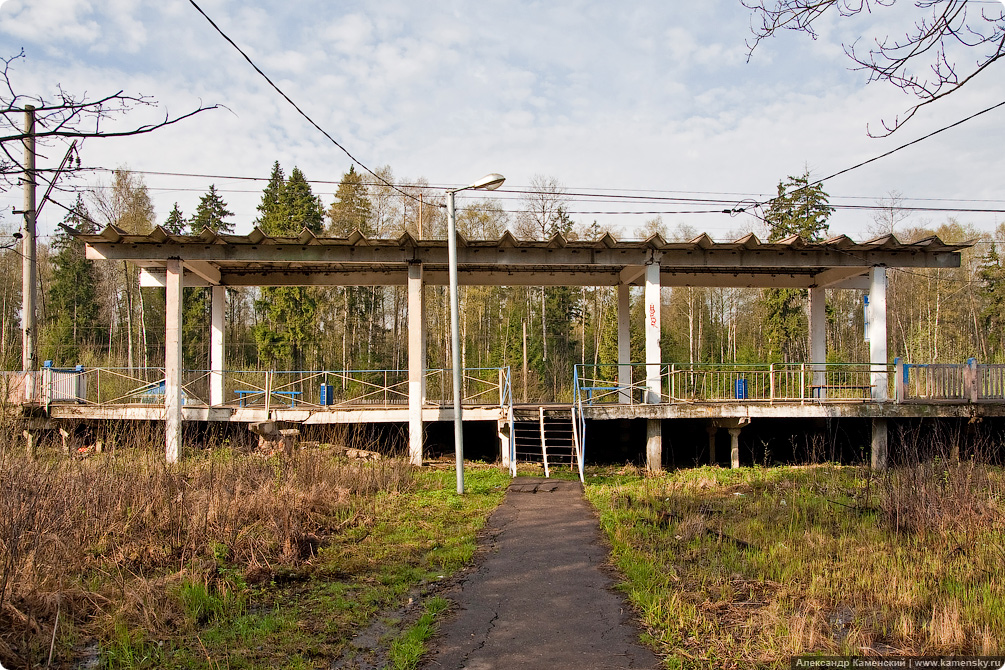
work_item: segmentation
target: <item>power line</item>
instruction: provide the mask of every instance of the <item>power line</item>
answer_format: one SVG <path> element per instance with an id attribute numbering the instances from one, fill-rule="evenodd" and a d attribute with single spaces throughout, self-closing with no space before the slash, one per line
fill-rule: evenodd
<path id="1" fill-rule="evenodd" d="M 847 173 L 884 158 L 962 124 L 984 114 L 1005 106 L 1005 101 L 998 103 L 955 122 L 931 132 L 921 137 L 899 146 L 891 150 L 834 173 L 826 177 L 814 181 L 783 195 L 791 195 L 821 184 L 825 181 Z M 774 201 L 783 196 L 777 196 L 761 203 L 755 203 L 754 207 L 759 207 Z M 742 212 L 746 208 L 737 210 Z"/>
<path id="2" fill-rule="evenodd" d="M 735 209 L 733 201 L 724 199 L 675 197 L 667 196 L 628 196 L 612 194 L 567 193 L 565 199 L 569 203 L 596 202 L 631 202 L 640 204 L 672 203 L 687 204 L 702 204 L 719 207 L 730 206 L 728 210 L 719 209 L 709 210 L 567 210 L 567 214 L 586 215 L 641 215 L 718 214 L 743 213 L 746 208 Z M 836 210 L 847 210 L 917 212 L 1005 214 L 1005 208 L 953 207 L 920 206 L 884 203 L 870 204 L 832 203 L 828 206 Z M 1005 203 L 1001 200 L 936 198 L 906 198 L 903 200 L 923 202 Z M 148 186 L 149 190 L 157 192 L 203 193 L 201 188 Z M 257 193 L 257 190 L 220 188 L 217 193 Z M 512 189 L 498 192 L 509 194 L 528 194 L 534 191 Z M 103 190 L 113 188 L 108 185 L 98 185 L 87 188 Z M 518 213 L 524 210 L 499 208 L 506 213 Z M 850 199 L 868 199 L 864 196 L 835 196 Z M 434 206 L 432 202 L 423 202 L 424 206 Z M 310 182 L 330 184 L 337 182 Z M 217 174 L 216 178 L 226 178 Z M 244 179 L 260 179 L 248 177 Z M 80 189 L 67 189 L 71 191 Z"/>
<path id="3" fill-rule="evenodd" d="M 319 125 L 305 112 L 256 65 L 252 60 L 203 10 L 194 0 L 189 0 L 190 4 L 202 15 L 223 38 L 234 47 L 253 68 L 278 93 L 305 119 L 348 157 L 353 162 L 379 181 L 407 197 L 418 199 L 389 183 L 355 157 L 341 144 Z"/>
<path id="4" fill-rule="evenodd" d="M 625 189 L 594 187 L 579 187 L 561 194 L 574 203 L 579 198 L 588 198 L 596 200 L 645 202 L 689 202 L 722 205 L 733 205 L 736 201 L 728 197 L 714 198 L 704 198 L 652 195 L 622 195 L 622 193 L 678 193 L 691 195 L 752 196 L 763 196 L 763 194 L 721 191 L 683 191 L 640 189 Z M 831 200 L 870 200 L 876 203 L 871 205 L 860 205 L 836 203 L 831 206 L 844 209 L 891 209 L 901 211 L 932 211 L 998 213 L 998 209 L 918 207 L 881 202 L 886 196 L 842 195 L 831 195 Z M 268 177 L 140 170 L 129 170 L 134 173 L 145 175 L 262 182 L 268 181 Z M 1005 203 L 1002 199 L 897 196 L 897 200 L 904 202 Z M 443 190 L 451 187 L 425 183 L 400 183 L 391 185 L 395 190 L 407 188 Z M 496 194 L 534 194 L 540 192 L 523 187 L 497 189 Z M 148 187 L 156 191 L 201 192 L 205 189 L 178 187 Z M 341 181 L 308 179 L 308 184 L 339 185 Z M 232 189 L 217 189 L 220 193 L 253 193 L 258 191 Z M 114 168 L 98 167 L 89 167 L 85 170 L 115 172 Z M 363 186 L 388 186 L 387 182 L 364 182 Z M 98 186 L 93 188 L 110 188 L 107 186 Z M 593 194 L 586 191 L 599 191 Z"/>

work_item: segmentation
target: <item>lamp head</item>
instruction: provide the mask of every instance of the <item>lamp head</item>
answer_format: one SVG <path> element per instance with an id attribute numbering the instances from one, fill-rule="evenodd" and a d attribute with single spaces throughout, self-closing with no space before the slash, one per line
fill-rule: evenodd
<path id="1" fill-rule="evenodd" d="M 497 173 L 493 173 L 485 176 L 471 184 L 466 188 L 473 190 L 495 190 L 504 183 L 505 179 L 503 175 Z"/>

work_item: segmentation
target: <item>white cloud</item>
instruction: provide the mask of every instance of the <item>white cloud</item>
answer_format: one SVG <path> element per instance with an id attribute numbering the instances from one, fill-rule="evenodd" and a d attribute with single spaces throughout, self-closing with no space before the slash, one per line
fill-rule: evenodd
<path id="1" fill-rule="evenodd" d="M 898 137 L 878 142 L 865 137 L 865 125 L 906 109 L 906 99 L 887 87 L 863 85 L 839 49 L 852 24 L 833 24 L 816 42 L 795 34 L 764 44 L 746 64 L 747 13 L 733 0 L 677 5 L 645 0 L 626 7 L 590 1 L 422 6 L 401 0 L 359 1 L 342 6 L 316 0 L 293 4 L 206 0 L 200 4 L 296 102 L 360 159 L 372 167 L 389 163 L 398 175 L 424 176 L 434 183 L 459 183 L 489 171 L 503 172 L 512 186 L 525 185 L 533 174 L 550 174 L 572 187 L 626 188 L 771 193 L 778 180 L 808 165 L 818 175 L 836 171 L 1003 99 L 1005 84 L 991 77 L 927 110 Z M 16 67 L 19 85 L 50 92 L 59 81 L 70 91 L 140 91 L 153 95 L 177 115 L 203 102 L 226 104 L 234 113 L 219 110 L 145 137 L 85 143 L 84 162 L 153 170 L 265 176 L 277 158 L 288 170 L 297 164 L 311 179 L 339 179 L 349 160 L 300 117 L 186 3 L 165 3 L 155 8 L 127 0 L 99 5 L 81 0 L 8 0 L 0 10 L 0 40 L 24 39 L 30 58 Z M 999 115 L 939 137 L 826 185 L 831 194 L 880 196 L 893 188 L 912 196 L 1002 198 L 997 178 L 1005 163 L 995 150 L 1004 140 Z M 223 191 L 243 231 L 250 227 L 261 191 L 254 184 L 150 176 L 147 181 L 162 219 L 175 201 L 189 213 L 211 181 Z M 735 230 L 739 220 L 716 215 L 689 221 L 696 229 Z M 864 230 L 868 215 L 838 214 L 834 225 L 852 232 Z M 36 26 L 46 16 L 57 18 L 58 49 Z M 138 110 L 127 123 L 164 115 L 162 110 Z M 635 228 L 632 218 L 611 216 L 604 221 Z"/>
<path id="2" fill-rule="evenodd" d="M 67 42 L 74 45 L 91 45 L 99 39 L 101 32 L 99 24 L 93 19 L 83 17 L 92 12 L 92 4 L 87 0 L 61 0 L 57 2 L 31 2 L 27 0 L 9 0 L 0 6 L 0 23 L 3 27 L 3 31 L 18 39 L 43 45 L 51 53 L 58 53 L 60 42 Z"/>

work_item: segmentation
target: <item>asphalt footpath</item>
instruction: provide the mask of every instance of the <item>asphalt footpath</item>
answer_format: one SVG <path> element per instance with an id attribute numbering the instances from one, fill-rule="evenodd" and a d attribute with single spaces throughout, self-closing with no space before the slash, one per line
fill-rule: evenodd
<path id="1" fill-rule="evenodd" d="M 657 656 L 639 643 L 639 628 L 634 624 L 625 599 L 613 590 L 614 583 L 605 566 L 609 553 L 601 541 L 598 523 L 591 507 L 585 502 L 579 482 L 523 477 L 514 479 L 501 506 L 490 516 L 482 545 L 484 552 L 478 564 L 448 596 L 457 604 L 453 612 L 442 624 L 422 667 L 428 670 L 478 670 L 511 669 L 588 670 L 661 667 Z"/>

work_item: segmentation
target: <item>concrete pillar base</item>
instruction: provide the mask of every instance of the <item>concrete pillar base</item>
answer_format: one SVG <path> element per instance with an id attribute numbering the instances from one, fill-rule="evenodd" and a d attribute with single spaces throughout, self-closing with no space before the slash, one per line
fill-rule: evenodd
<path id="1" fill-rule="evenodd" d="M 716 462 L 716 437 L 718 430 L 718 426 L 714 424 L 705 427 L 709 437 L 708 444 L 708 452 L 709 454 L 708 459 L 709 465 L 714 465 Z"/>
<path id="2" fill-rule="evenodd" d="M 658 419 L 647 419 L 646 467 L 649 472 L 658 472 L 662 471 L 662 421 Z"/>
<path id="3" fill-rule="evenodd" d="M 502 467 L 511 468 L 510 449 L 510 432 L 512 428 L 507 419 L 499 419 L 497 422 L 497 433 L 500 443 L 500 452 Z"/>
<path id="4" fill-rule="evenodd" d="M 885 470 L 887 467 L 888 455 L 888 429 L 887 420 L 882 418 L 874 418 L 872 422 L 871 467 L 875 470 Z"/>
<path id="5" fill-rule="evenodd" d="M 735 469 L 740 467 L 740 460 L 738 438 L 742 428 L 736 427 L 729 427 L 728 431 L 730 435 L 731 443 L 731 468 Z"/>

